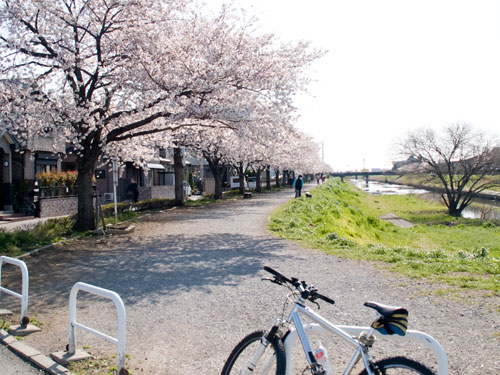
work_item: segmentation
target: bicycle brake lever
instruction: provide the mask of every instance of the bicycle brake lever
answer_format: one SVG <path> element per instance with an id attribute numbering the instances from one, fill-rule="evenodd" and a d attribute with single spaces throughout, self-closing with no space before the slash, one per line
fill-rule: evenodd
<path id="1" fill-rule="evenodd" d="M 261 281 L 269 281 L 273 283 L 275 283 L 279 285 L 282 285 L 282 281 L 275 277 L 276 278 L 261 278 Z"/>
<path id="2" fill-rule="evenodd" d="M 319 311 L 320 307 L 320 304 L 314 300 L 310 299 L 310 302 L 314 303 L 317 307 Z"/>

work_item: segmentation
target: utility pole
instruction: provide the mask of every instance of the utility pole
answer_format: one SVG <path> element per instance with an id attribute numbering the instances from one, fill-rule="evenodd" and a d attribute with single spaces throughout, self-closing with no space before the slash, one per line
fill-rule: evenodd
<path id="1" fill-rule="evenodd" d="M 118 175 L 118 159 L 115 157 L 113 157 L 112 160 L 113 181 L 113 195 L 114 209 L 115 225 L 117 222 L 117 195 Z"/>

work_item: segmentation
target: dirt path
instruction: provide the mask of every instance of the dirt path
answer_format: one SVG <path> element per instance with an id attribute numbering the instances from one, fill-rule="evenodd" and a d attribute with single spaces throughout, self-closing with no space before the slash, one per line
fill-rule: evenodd
<path id="1" fill-rule="evenodd" d="M 383 272 L 371 264 L 335 258 L 274 237 L 266 231 L 267 216 L 272 210 L 293 197 L 292 191 L 255 196 L 251 199 L 192 209 L 177 209 L 143 218 L 133 234 L 101 238 L 89 238 L 47 251 L 26 260 L 30 271 L 30 314 L 42 323 L 43 333 L 26 337 L 25 342 L 46 354 L 63 349 L 68 341 L 68 298 L 72 284 L 80 281 L 116 291 L 123 299 L 127 312 L 127 339 L 128 367 L 135 374 L 164 374 L 171 375 L 218 374 L 232 348 L 244 336 L 253 330 L 269 327 L 281 312 L 286 289 L 259 280 L 265 275 L 261 267 L 268 265 L 288 275 L 297 276 L 318 286 L 322 292 L 336 300 L 336 306 L 322 306 L 321 312 L 340 324 L 369 324 L 374 313 L 361 305 L 367 300 L 406 306 L 410 311 L 410 328 L 427 332 L 440 341 L 449 356 L 451 374 L 497 375 L 500 371 L 500 305 L 498 297 L 484 297 L 477 293 L 440 295 L 441 287 Z M 115 336 L 115 309 L 107 301 L 81 294 L 78 304 L 78 320 Z M 87 351 L 114 355 L 117 348 L 78 330 L 77 346 L 91 346 Z M 432 365 L 436 364 L 427 351 L 410 347 L 381 344 L 392 355 L 408 352 Z M 330 346 L 331 358 L 343 354 L 345 347 Z M 339 368 L 347 359 L 341 358 L 334 363 Z"/>

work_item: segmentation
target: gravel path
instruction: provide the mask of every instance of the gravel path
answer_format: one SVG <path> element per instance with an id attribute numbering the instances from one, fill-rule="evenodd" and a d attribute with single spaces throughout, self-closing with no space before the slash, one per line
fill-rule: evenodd
<path id="1" fill-rule="evenodd" d="M 127 339 L 128 367 L 135 374 L 165 374 L 169 375 L 218 374 L 231 350 L 242 337 L 253 330 L 270 327 L 281 311 L 286 289 L 259 280 L 264 276 L 263 266 L 268 265 L 290 276 L 297 276 L 317 286 L 322 293 L 336 300 L 335 306 L 322 305 L 321 313 L 340 324 L 368 325 L 373 317 L 373 311 L 362 306 L 366 300 L 405 306 L 410 310 L 410 328 L 428 332 L 442 344 L 449 357 L 451 374 L 464 375 L 471 374 L 496 375 L 500 374 L 500 299 L 474 293 L 441 295 L 435 292 L 444 286 L 426 284 L 425 280 L 412 280 L 382 271 L 372 264 L 341 259 L 303 248 L 293 243 L 273 237 L 266 229 L 266 218 L 272 210 L 293 197 L 292 190 L 278 193 L 257 195 L 250 199 L 211 205 L 205 208 L 176 209 L 143 218 L 133 234 L 80 240 L 26 259 L 30 273 L 30 313 L 42 323 L 43 332 L 25 338 L 25 342 L 46 354 L 63 349 L 68 341 L 68 298 L 72 284 L 81 281 L 116 291 L 123 298 L 127 313 Z M 115 308 L 108 302 L 81 292 L 78 304 L 78 320 L 115 336 Z M 383 352 L 376 357 L 409 353 L 435 367 L 435 363 L 427 350 L 410 346 L 400 347 L 380 340 L 374 353 Z M 116 348 L 79 330 L 77 336 L 77 346 L 90 345 L 89 352 L 114 355 Z M 344 345 L 328 345 L 330 357 L 336 358 L 336 368 L 346 362 Z"/>

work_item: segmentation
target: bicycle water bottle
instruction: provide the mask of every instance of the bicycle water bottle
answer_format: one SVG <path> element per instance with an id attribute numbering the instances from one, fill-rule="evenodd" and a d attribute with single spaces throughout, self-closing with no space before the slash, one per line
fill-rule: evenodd
<path id="1" fill-rule="evenodd" d="M 316 344 L 317 349 L 315 351 L 315 357 L 318 364 L 322 365 L 323 369 L 325 370 L 327 375 L 332 375 L 334 374 L 333 367 L 330 361 L 329 361 L 326 349 L 323 347 L 320 340 L 318 340 Z"/>

